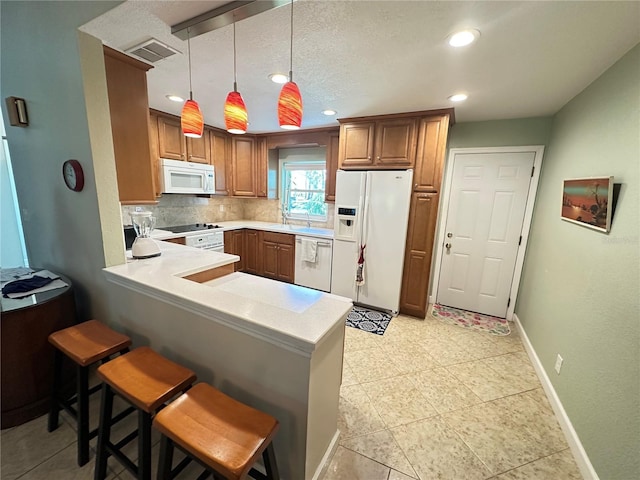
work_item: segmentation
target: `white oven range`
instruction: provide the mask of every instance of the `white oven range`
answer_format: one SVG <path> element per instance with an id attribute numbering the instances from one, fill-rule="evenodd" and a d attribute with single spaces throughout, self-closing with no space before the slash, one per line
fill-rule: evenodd
<path id="1" fill-rule="evenodd" d="M 185 245 L 206 250 L 224 253 L 224 235 L 222 231 L 214 231 L 195 235 L 185 236 Z"/>

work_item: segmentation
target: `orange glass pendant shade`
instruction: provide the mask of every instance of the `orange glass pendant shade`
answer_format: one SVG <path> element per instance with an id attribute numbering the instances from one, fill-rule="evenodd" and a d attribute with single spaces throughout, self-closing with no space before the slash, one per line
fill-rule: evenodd
<path id="1" fill-rule="evenodd" d="M 189 137 L 200 138 L 203 133 L 204 125 L 203 116 L 199 108 L 198 103 L 191 99 L 185 102 L 181 115 L 181 126 L 184 135 Z"/>
<path id="2" fill-rule="evenodd" d="M 248 121 L 248 114 L 244 102 L 240 93 L 236 91 L 233 91 L 228 94 L 224 107 L 224 116 L 226 129 L 229 133 L 236 134 L 242 134 L 246 133 Z"/>
<path id="3" fill-rule="evenodd" d="M 303 111 L 302 98 L 298 87 L 296 83 L 290 81 L 285 84 L 282 89 L 278 101 L 278 114 L 279 124 L 281 128 L 290 130 L 299 129 L 301 125 Z"/>

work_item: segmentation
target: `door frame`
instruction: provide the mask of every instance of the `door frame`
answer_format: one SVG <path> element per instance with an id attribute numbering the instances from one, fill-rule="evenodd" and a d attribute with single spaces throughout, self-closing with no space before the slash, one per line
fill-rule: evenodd
<path id="1" fill-rule="evenodd" d="M 526 249 L 528 241 L 535 201 L 540 175 L 544 150 L 544 145 L 531 146 L 491 147 L 467 148 L 450 148 L 445 168 L 442 189 L 441 206 L 437 226 L 437 237 L 434 252 L 435 257 L 430 303 L 436 303 L 445 238 L 445 231 L 452 183 L 455 158 L 457 154 L 502 153 L 515 153 L 530 152 L 534 153 L 534 173 L 529 186 L 521 234 L 522 241 L 518 248 L 510 292 L 510 301 L 506 315 L 506 320 L 512 320 L 517 299 L 517 295 L 522 273 Z"/>

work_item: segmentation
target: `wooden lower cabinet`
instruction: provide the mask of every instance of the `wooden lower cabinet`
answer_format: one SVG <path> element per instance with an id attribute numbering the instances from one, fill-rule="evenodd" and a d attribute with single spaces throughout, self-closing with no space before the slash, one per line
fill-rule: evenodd
<path id="1" fill-rule="evenodd" d="M 263 268 L 262 263 L 262 232 L 257 230 L 247 229 L 245 232 L 245 237 L 244 252 L 245 256 L 244 261 L 244 266 L 245 272 L 257 275 L 262 275 Z"/>
<path id="2" fill-rule="evenodd" d="M 410 216 L 405 255 L 400 304 L 400 313 L 422 318 L 426 315 L 428 291 L 437 214 L 438 210 L 438 193 L 419 193 L 413 192 L 411 199 Z"/>
<path id="3" fill-rule="evenodd" d="M 245 271 L 245 230 L 241 230 L 233 230 L 224 232 L 224 252 L 231 254 L 240 256 L 240 261 L 235 263 L 235 271 Z"/>
<path id="4" fill-rule="evenodd" d="M 288 283 L 294 283 L 295 251 L 295 236 L 293 235 L 268 232 L 263 232 L 263 240 L 262 244 L 263 252 L 263 276 Z"/>
<path id="5" fill-rule="evenodd" d="M 235 263 L 235 271 L 239 271 L 262 276 L 289 283 L 294 283 L 295 251 L 295 235 L 259 231 L 251 229 L 244 229 L 240 230 L 233 230 L 224 232 L 224 252 L 240 256 L 240 261 Z"/>

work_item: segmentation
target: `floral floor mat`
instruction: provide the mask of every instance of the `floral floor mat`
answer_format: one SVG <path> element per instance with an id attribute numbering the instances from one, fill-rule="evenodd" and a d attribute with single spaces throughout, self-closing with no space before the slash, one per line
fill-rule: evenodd
<path id="1" fill-rule="evenodd" d="M 507 320 L 503 318 L 494 317 L 477 313 L 454 308 L 438 304 L 434 304 L 431 310 L 431 315 L 436 318 L 448 324 L 459 326 L 464 328 L 476 330 L 498 336 L 505 336 L 510 334 L 510 328 Z"/>
<path id="2" fill-rule="evenodd" d="M 350 327 L 355 328 L 379 335 L 383 335 L 392 317 L 390 314 L 357 306 L 354 305 L 351 311 L 347 316 L 346 325 Z"/>

